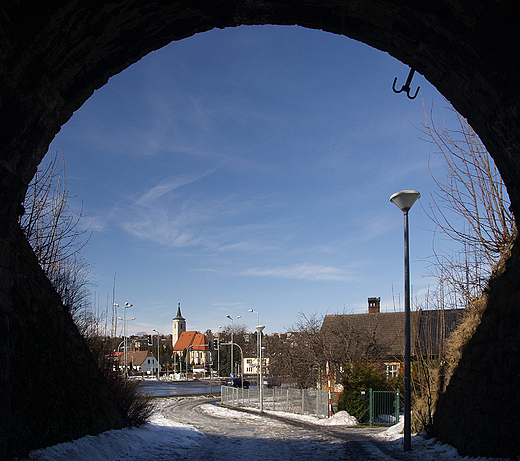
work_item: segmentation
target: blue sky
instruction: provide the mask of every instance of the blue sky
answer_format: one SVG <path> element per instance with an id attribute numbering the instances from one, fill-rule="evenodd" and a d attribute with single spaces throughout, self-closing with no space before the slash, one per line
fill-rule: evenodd
<path id="1" fill-rule="evenodd" d="M 410 68 L 386 54 L 342 36 L 295 27 L 244 27 L 214 30 L 174 43 L 147 56 L 109 81 L 80 108 L 54 139 L 51 149 L 65 153 L 67 184 L 75 208 L 83 200 L 86 225 L 91 225 L 92 236 L 83 254 L 94 270 L 93 289 L 103 311 L 116 274 L 116 303 L 132 302 L 128 331 L 169 334 L 179 301 L 189 330 L 216 330 L 231 323 L 225 315 L 242 316 L 238 322 L 253 330 L 257 319 L 248 309 L 258 311 L 267 333 L 286 331 L 295 321 L 298 313 L 367 312 L 367 297 L 381 297 L 383 311 L 394 311 L 403 292 L 403 214 L 389 200 L 390 194 L 405 189 L 418 189 L 423 196 L 411 211 L 411 271 L 414 294 L 421 297 L 428 285 L 425 261 L 432 252 L 432 227 L 423 211 L 435 186 L 427 170 L 429 159 L 435 172 L 443 172 L 435 147 L 421 139 L 419 130 L 423 101 L 392 93 L 392 80 L 398 76 L 398 87 L 405 82 Z M 423 100 L 441 119 L 447 102 L 422 76 L 415 74 L 412 89 L 420 85 Z"/>

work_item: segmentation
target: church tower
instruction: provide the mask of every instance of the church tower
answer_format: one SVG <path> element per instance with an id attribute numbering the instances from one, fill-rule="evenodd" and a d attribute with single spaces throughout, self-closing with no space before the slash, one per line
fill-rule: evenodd
<path id="1" fill-rule="evenodd" d="M 178 309 L 176 317 L 173 320 L 172 324 L 173 329 L 172 334 L 172 347 L 174 347 L 181 334 L 186 331 L 186 320 L 182 317 L 181 313 L 180 302 L 178 304 Z"/>

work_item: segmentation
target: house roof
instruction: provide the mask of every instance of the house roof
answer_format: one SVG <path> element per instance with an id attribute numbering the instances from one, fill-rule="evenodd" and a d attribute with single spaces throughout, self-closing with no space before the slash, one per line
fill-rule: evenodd
<path id="1" fill-rule="evenodd" d="M 405 312 L 390 312 L 388 313 L 348 314 L 325 315 L 321 331 L 340 334 L 344 334 L 347 330 L 372 336 L 373 340 L 381 347 L 387 357 L 404 357 L 404 346 Z M 451 334 L 463 317 L 464 309 L 420 310 L 411 312 L 410 318 L 412 342 L 411 340 L 412 353 L 438 355 L 442 342 Z"/>
<path id="2" fill-rule="evenodd" d="M 173 350 L 176 351 L 183 351 L 187 349 L 191 346 L 191 350 L 204 351 L 209 350 L 209 345 L 205 335 L 194 331 L 186 331 L 182 332 L 179 338 L 175 344 Z"/>
<path id="3" fill-rule="evenodd" d="M 148 351 L 127 351 L 127 363 L 131 365 L 137 366 L 141 366 L 144 361 L 149 357 L 151 357 L 154 355 Z M 124 362 L 124 353 L 122 353 L 118 356 L 120 364 Z"/>
<path id="4" fill-rule="evenodd" d="M 199 333 L 195 335 L 192 345 L 192 349 L 194 350 L 201 351 L 205 351 L 209 350 L 209 344 L 205 335 Z"/>

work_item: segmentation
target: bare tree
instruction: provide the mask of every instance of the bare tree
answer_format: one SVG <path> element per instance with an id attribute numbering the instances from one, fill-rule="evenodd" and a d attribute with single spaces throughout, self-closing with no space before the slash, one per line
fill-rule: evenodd
<path id="1" fill-rule="evenodd" d="M 427 141 L 434 143 L 438 148 L 445 164 L 446 176 L 441 179 L 435 176 L 430 167 L 430 173 L 439 190 L 430 196 L 432 200 L 426 212 L 440 232 L 460 245 L 450 253 L 435 253 L 434 267 L 437 277 L 450 282 L 452 286 L 464 299 L 464 305 L 480 294 L 506 247 L 513 241 L 517 234 L 514 217 L 510 210 L 509 198 L 503 181 L 491 157 L 482 143 L 465 118 L 456 112 L 453 108 L 449 108 L 449 114 L 453 113 L 458 127 L 452 131 L 444 126 L 440 129 L 434 124 L 432 114 L 424 113 L 422 131 L 427 137 Z"/>
<path id="2" fill-rule="evenodd" d="M 220 366 L 221 374 L 229 376 L 232 371 L 237 369 L 236 368 L 238 364 L 241 368 L 243 365 L 241 359 L 241 350 L 245 358 L 248 354 L 251 355 L 253 350 L 256 350 L 256 343 L 250 345 L 250 340 L 255 338 L 256 335 L 248 331 L 245 325 L 239 324 L 225 326 L 219 333 L 220 343 L 219 347 L 220 361 Z M 231 365 L 231 347 L 233 347 L 233 365 Z M 233 332 L 233 340 L 234 346 L 231 346 L 231 332 Z"/>
<path id="3" fill-rule="evenodd" d="M 124 414 L 128 425 L 140 425 L 145 423 L 151 414 L 153 407 L 149 399 L 143 397 L 139 390 L 139 384 L 131 380 L 121 379 L 114 362 L 115 337 L 107 337 L 108 307 L 108 295 L 106 315 L 101 315 L 99 301 L 94 300 L 93 306 L 88 302 L 89 290 L 90 267 L 82 257 L 81 250 L 88 241 L 85 235 L 88 230 L 82 230 L 79 224 L 82 217 L 82 209 L 78 214 L 70 209 L 68 204 L 69 194 L 66 188 L 64 161 L 61 171 L 58 155 L 53 155 L 51 150 L 48 162 L 43 169 L 39 169 L 29 186 L 24 203 L 25 213 L 20 219 L 20 225 L 42 268 L 60 296 L 64 306 L 72 316 L 105 380 L 106 387 L 114 403 Z M 102 325 L 105 321 L 104 335 Z"/>
<path id="4" fill-rule="evenodd" d="M 64 160 L 61 158 L 63 166 L 60 170 L 60 156 L 50 153 L 47 164 L 41 169 L 39 168 L 35 176 L 29 185 L 24 202 L 25 213 L 20 219 L 20 225 L 42 268 L 61 297 L 65 307 L 74 315 L 85 305 L 88 294 L 87 287 L 90 275 L 90 267 L 84 260 L 80 252 L 88 240 L 85 236 L 88 231 L 80 228 L 80 221 L 82 217 L 82 210 L 78 213 L 70 209 L 68 204 L 69 194 L 66 188 Z"/>
<path id="5" fill-rule="evenodd" d="M 423 304 L 416 299 L 414 303 L 418 320 L 412 324 L 413 350 L 413 360 L 411 368 L 411 375 L 413 391 L 413 412 L 412 425 L 415 431 L 419 432 L 430 428 L 433 416 L 435 396 L 437 391 L 438 375 L 445 362 L 450 332 L 454 327 L 454 315 L 450 308 L 456 303 L 453 299 L 457 295 L 451 290 L 446 290 L 444 278 L 440 277 L 436 287 L 427 290 Z M 431 316 L 426 314 L 432 312 Z"/>
<path id="6" fill-rule="evenodd" d="M 490 155 L 465 118 L 449 107 L 447 115 L 453 115 L 456 125 L 456 129 L 448 129 L 445 124 L 440 130 L 434 123 L 432 113 L 424 112 L 422 131 L 427 137 L 427 141 L 434 143 L 439 150 L 445 169 L 445 178 L 436 177 L 429 166 L 430 173 L 438 189 L 431 197 L 431 202 L 426 212 L 436 227 L 436 232 L 448 237 L 455 245 L 451 250 L 439 253 L 435 249 L 435 238 L 433 243 L 434 255 L 431 274 L 437 279 L 437 285 L 428 292 L 423 305 L 415 302 L 416 307 L 426 310 L 434 309 L 440 312 L 437 322 L 442 321 L 447 310 L 474 305 L 474 300 L 480 297 L 498 263 L 517 236 L 517 230 L 504 183 Z M 439 379 L 446 363 L 448 338 L 442 325 L 437 324 L 434 330 L 443 337 L 426 337 L 419 343 L 412 369 L 412 377 L 414 388 L 414 419 L 413 424 L 418 431 L 428 429 L 432 420 Z"/>
<path id="7" fill-rule="evenodd" d="M 375 359 L 380 356 L 381 348 L 376 341 L 375 330 L 371 331 L 361 330 L 348 321 L 345 315 L 335 316 L 335 321 L 324 326 L 324 317 L 316 313 L 310 316 L 300 313 L 297 320 L 284 340 L 277 340 L 269 342 L 269 371 L 279 381 L 296 383 L 298 387 L 303 388 L 313 387 L 321 381 L 321 375 L 328 360 L 335 382 L 340 382 L 345 371 L 348 363 Z"/>

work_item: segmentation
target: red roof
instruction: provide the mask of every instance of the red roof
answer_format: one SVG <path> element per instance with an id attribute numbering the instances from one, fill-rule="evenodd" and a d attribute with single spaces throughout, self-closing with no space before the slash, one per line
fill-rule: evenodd
<path id="1" fill-rule="evenodd" d="M 186 350 L 190 345 L 192 350 L 203 351 L 209 350 L 209 345 L 205 335 L 194 331 L 188 331 L 180 333 L 181 335 L 174 346 L 173 351 L 182 351 Z"/>
<path id="2" fill-rule="evenodd" d="M 205 335 L 203 334 L 197 333 L 193 341 L 192 345 L 192 349 L 194 350 L 201 351 L 205 351 L 209 350 L 209 345 Z"/>

